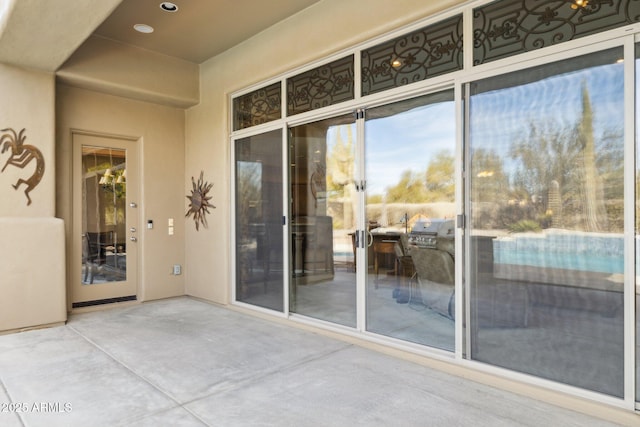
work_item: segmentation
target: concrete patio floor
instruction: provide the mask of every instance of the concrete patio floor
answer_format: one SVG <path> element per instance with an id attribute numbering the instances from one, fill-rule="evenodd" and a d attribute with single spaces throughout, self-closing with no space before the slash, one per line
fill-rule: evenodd
<path id="1" fill-rule="evenodd" d="M 599 426 L 616 425 L 592 417 L 470 381 L 336 339 L 184 297 L 72 315 L 65 326 L 0 336 L 0 426 L 406 426 Z"/>

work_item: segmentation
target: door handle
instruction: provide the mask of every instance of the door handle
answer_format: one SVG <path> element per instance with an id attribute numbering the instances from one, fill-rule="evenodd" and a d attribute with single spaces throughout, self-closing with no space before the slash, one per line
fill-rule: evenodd
<path id="1" fill-rule="evenodd" d="M 134 233 L 136 232 L 136 228 L 135 227 L 131 227 L 130 230 L 130 232 Z"/>
<path id="2" fill-rule="evenodd" d="M 137 241 L 137 238 L 135 236 L 131 236 L 129 239 L 130 241 L 135 242 Z"/>

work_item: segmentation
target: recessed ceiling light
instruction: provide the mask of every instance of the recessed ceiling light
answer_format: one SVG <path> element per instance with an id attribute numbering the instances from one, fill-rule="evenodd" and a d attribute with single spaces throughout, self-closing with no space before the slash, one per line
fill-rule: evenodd
<path id="1" fill-rule="evenodd" d="M 175 4 L 171 2 L 163 2 L 160 4 L 160 8 L 165 11 L 168 12 L 177 12 L 178 8 L 179 7 Z"/>
<path id="2" fill-rule="evenodd" d="M 150 33 L 154 32 L 154 28 L 148 25 L 144 24 L 135 24 L 133 27 L 136 31 L 147 34 Z"/>

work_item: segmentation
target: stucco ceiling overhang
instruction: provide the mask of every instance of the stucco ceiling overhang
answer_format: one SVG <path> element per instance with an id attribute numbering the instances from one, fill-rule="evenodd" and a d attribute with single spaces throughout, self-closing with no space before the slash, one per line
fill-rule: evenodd
<path id="1" fill-rule="evenodd" d="M 160 8 L 161 0 L 0 0 L 0 62 L 54 72 L 92 35 L 199 64 L 319 1 L 317 0 L 173 0 L 180 7 L 176 13 L 167 13 Z M 147 24 L 156 30 L 151 34 L 142 34 L 133 30 L 133 25 L 138 23 Z"/>
<path id="2" fill-rule="evenodd" d="M 176 13 L 168 13 L 160 8 L 161 0 L 124 0 L 102 24 L 96 29 L 95 34 L 102 37 L 153 51 L 199 64 L 283 20 L 314 4 L 317 0 L 172 0 L 179 7 Z M 147 24 L 154 28 L 153 34 L 142 34 L 133 30 L 134 24 Z"/>
<path id="3" fill-rule="evenodd" d="M 122 0 L 0 0 L 0 62 L 17 66 L 47 71 L 55 71 L 114 10 Z"/>

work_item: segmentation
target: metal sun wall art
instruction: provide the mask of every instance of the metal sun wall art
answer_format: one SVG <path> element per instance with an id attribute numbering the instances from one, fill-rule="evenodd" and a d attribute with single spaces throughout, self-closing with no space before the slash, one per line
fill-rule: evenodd
<path id="1" fill-rule="evenodd" d="M 27 179 L 20 178 L 13 186 L 16 191 L 22 184 L 26 184 L 26 188 L 24 192 L 27 198 L 27 206 L 32 203 L 29 193 L 39 184 L 43 176 L 45 168 L 44 158 L 41 152 L 34 146 L 24 144 L 26 137 L 24 128 L 17 134 L 14 129 L 10 128 L 1 129 L 2 135 L 0 138 L 1 153 L 5 153 L 9 148 L 11 151 L 11 155 L 6 162 L 0 172 L 3 172 L 9 164 L 17 167 L 23 169 L 32 161 L 36 160 L 36 167 L 34 173 Z"/>
<path id="2" fill-rule="evenodd" d="M 215 206 L 210 203 L 211 197 L 207 195 L 213 185 L 212 183 L 203 182 L 203 172 L 202 170 L 197 184 L 192 176 L 192 186 L 191 195 L 186 196 L 190 203 L 187 211 L 185 217 L 188 217 L 192 215 L 195 222 L 196 230 L 199 230 L 199 225 L 201 224 L 206 228 L 208 228 L 206 217 L 206 214 L 210 213 L 209 208 L 215 208 Z"/>

